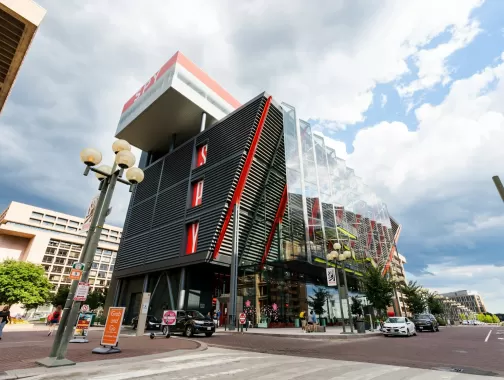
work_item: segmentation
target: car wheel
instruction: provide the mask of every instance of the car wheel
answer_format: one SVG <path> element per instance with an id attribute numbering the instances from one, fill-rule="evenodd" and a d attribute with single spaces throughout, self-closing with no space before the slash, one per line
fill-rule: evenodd
<path id="1" fill-rule="evenodd" d="M 410 329 L 408 327 L 407 329 L 407 337 L 410 337 L 411 335 Z"/>
<path id="2" fill-rule="evenodd" d="M 165 335 L 167 335 L 168 331 L 168 326 L 163 326 L 162 330 L 162 334 Z"/>
<path id="3" fill-rule="evenodd" d="M 389 335 L 388 334 L 384 334 L 385 337 L 389 337 Z"/>
<path id="4" fill-rule="evenodd" d="M 439 330 L 439 326 L 437 326 L 436 329 L 437 332 L 441 331 Z"/>
<path id="5" fill-rule="evenodd" d="M 413 336 L 417 336 L 417 332 L 416 329 L 414 329 L 413 334 Z"/>
<path id="6" fill-rule="evenodd" d="M 187 325 L 184 331 L 184 335 L 187 337 L 191 337 L 193 334 L 193 329 L 192 325 L 188 325 L 188 327 Z"/>
<path id="7" fill-rule="evenodd" d="M 206 337 L 211 337 L 213 334 L 214 333 L 205 333 Z"/>

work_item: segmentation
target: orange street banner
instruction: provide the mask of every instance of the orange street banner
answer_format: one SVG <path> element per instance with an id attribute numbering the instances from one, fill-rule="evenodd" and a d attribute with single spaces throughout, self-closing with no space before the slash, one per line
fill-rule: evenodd
<path id="1" fill-rule="evenodd" d="M 115 346 L 118 342 L 124 316 L 125 311 L 125 307 L 109 307 L 108 314 L 102 338 L 101 343 L 102 346 Z"/>

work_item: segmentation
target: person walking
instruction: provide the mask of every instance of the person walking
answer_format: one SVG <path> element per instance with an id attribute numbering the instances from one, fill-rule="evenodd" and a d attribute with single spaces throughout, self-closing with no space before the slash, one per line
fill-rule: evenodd
<path id="1" fill-rule="evenodd" d="M 0 313 L 0 340 L 2 339 L 3 331 L 4 328 L 7 323 L 11 323 L 10 311 L 10 307 L 6 305 Z"/>
<path id="2" fill-rule="evenodd" d="M 305 311 L 301 311 L 299 315 L 299 319 L 300 317 L 302 331 L 306 332 L 306 327 L 307 323 L 306 319 L 306 315 Z"/>
<path id="3" fill-rule="evenodd" d="M 55 311 L 54 310 L 50 316 L 49 325 L 49 329 L 48 336 L 50 336 L 54 330 L 55 327 L 59 322 L 61 318 L 62 310 L 62 306 L 60 305 L 58 305 Z"/>

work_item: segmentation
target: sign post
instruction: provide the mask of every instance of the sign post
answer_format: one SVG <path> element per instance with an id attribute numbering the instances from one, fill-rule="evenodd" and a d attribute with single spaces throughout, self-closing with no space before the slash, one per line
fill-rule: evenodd
<path id="1" fill-rule="evenodd" d="M 106 322 L 101 341 L 101 346 L 96 348 L 92 350 L 92 353 L 101 354 L 105 354 L 118 353 L 122 351 L 117 347 L 125 311 L 125 307 L 109 307 L 108 313 Z"/>
<path id="2" fill-rule="evenodd" d="M 136 336 L 143 336 L 145 330 L 145 326 L 147 321 L 147 317 L 150 301 L 151 293 L 146 292 L 142 294 L 142 298 L 140 310 L 138 317 L 137 327 L 136 332 Z"/>
<path id="3" fill-rule="evenodd" d="M 246 315 L 246 314 L 242 312 L 242 313 L 239 314 L 239 322 L 241 329 L 242 335 L 243 333 L 243 327 L 246 323 L 247 322 Z"/>
<path id="4" fill-rule="evenodd" d="M 85 265 L 81 263 L 73 263 L 71 271 L 69 275 L 70 280 L 75 280 L 79 281 L 81 279 L 82 273 L 84 269 Z"/>
<path id="5" fill-rule="evenodd" d="M 176 324 L 177 316 L 177 311 L 171 310 L 165 310 L 164 312 L 163 310 L 161 333 L 154 333 L 154 332 L 150 334 L 150 338 L 153 339 L 157 336 L 163 336 L 167 338 L 170 338 L 170 326 L 174 326 Z"/>
<path id="6" fill-rule="evenodd" d="M 68 342 L 71 343 L 88 343 L 89 341 L 87 338 L 88 334 L 88 330 L 91 324 L 92 319 L 92 315 L 84 312 L 79 314 L 79 318 L 74 333 L 74 338 Z"/>

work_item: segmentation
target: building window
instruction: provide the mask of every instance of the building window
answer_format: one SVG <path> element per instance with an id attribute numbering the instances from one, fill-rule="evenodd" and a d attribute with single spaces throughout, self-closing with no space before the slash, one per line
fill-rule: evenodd
<path id="1" fill-rule="evenodd" d="M 204 182 L 205 181 L 201 180 L 192 184 L 192 194 L 191 207 L 195 207 L 201 205 L 202 201 L 203 187 Z"/>
<path id="2" fill-rule="evenodd" d="M 108 257 L 102 257 L 102 258 L 101 262 L 104 263 L 108 263 L 110 262 L 110 258 Z"/>
<path id="3" fill-rule="evenodd" d="M 65 224 L 69 221 L 66 219 L 62 218 L 58 218 L 58 222 L 64 224 Z"/>
<path id="4" fill-rule="evenodd" d="M 70 231 L 77 231 L 77 228 L 73 227 L 68 227 L 66 228 Z"/>
<path id="5" fill-rule="evenodd" d="M 32 218 L 41 219 L 42 219 L 43 215 L 42 213 L 34 212 L 32 212 L 31 215 Z"/>
<path id="6" fill-rule="evenodd" d="M 99 269 L 103 271 L 103 270 L 106 271 L 108 270 L 108 265 L 106 264 L 100 264 L 100 268 Z"/>
<path id="7" fill-rule="evenodd" d="M 195 222 L 193 223 L 188 225 L 187 232 L 187 237 L 186 254 L 191 254 L 197 251 L 197 244 L 199 228 L 199 222 Z"/>
<path id="8" fill-rule="evenodd" d="M 79 227 L 79 222 L 73 221 L 69 221 L 69 224 L 70 226 Z"/>
<path id="9" fill-rule="evenodd" d="M 42 221 L 37 219 L 31 218 L 30 217 L 29 221 L 34 224 L 40 224 L 41 222 Z"/>
<path id="10" fill-rule="evenodd" d="M 43 219 L 54 222 L 56 221 L 56 217 L 55 216 L 45 215 L 45 218 Z"/>
<path id="11" fill-rule="evenodd" d="M 65 225 L 59 224 L 57 224 L 55 225 L 56 229 L 63 230 L 65 230 Z"/>
<path id="12" fill-rule="evenodd" d="M 46 254 L 54 255 L 56 252 L 56 248 L 47 248 L 46 250 Z"/>
<path id="13" fill-rule="evenodd" d="M 44 256 L 42 262 L 45 263 L 52 263 L 53 259 L 53 257 L 49 256 Z"/>
<path id="14" fill-rule="evenodd" d="M 102 251 L 103 255 L 112 255 L 112 251 L 110 250 L 104 250 Z"/>
<path id="15" fill-rule="evenodd" d="M 207 144 L 206 144 L 198 147 L 197 146 L 197 151 L 196 168 L 197 168 L 205 164 L 206 164 L 207 158 Z"/>
<path id="16" fill-rule="evenodd" d="M 63 264 L 65 263 L 65 259 L 63 258 L 56 258 L 54 262 L 56 264 Z"/>
<path id="17" fill-rule="evenodd" d="M 92 269 L 97 269 L 98 267 L 98 263 L 94 262 L 93 262 L 91 266 Z"/>
<path id="18" fill-rule="evenodd" d="M 49 245 L 49 246 L 54 247 L 58 247 L 59 243 L 59 242 L 54 240 L 50 240 Z"/>
<path id="19" fill-rule="evenodd" d="M 54 225 L 54 223 L 46 221 L 43 221 L 42 225 L 43 224 L 45 226 L 53 227 Z"/>

